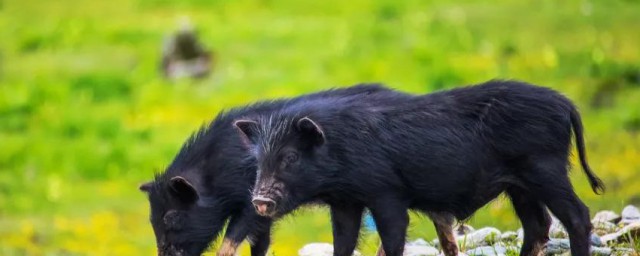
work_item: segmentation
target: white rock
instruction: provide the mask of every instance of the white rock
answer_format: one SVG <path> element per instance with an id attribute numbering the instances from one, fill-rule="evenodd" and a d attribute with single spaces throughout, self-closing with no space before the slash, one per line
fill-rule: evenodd
<path id="1" fill-rule="evenodd" d="M 407 245 L 421 245 L 428 246 L 429 244 L 428 242 L 421 238 L 419 238 L 415 240 L 407 243 Z"/>
<path id="2" fill-rule="evenodd" d="M 523 241 L 524 239 L 524 232 L 522 228 L 519 228 L 517 231 L 517 233 L 518 237 L 517 237 L 519 241 Z"/>
<path id="3" fill-rule="evenodd" d="M 518 239 L 518 233 L 512 231 L 508 231 L 503 233 L 500 235 L 500 240 L 509 242 L 510 241 L 514 241 Z"/>
<path id="4" fill-rule="evenodd" d="M 505 247 L 499 246 L 482 246 L 466 252 L 469 255 L 474 256 L 503 256 L 506 254 L 507 250 Z"/>
<path id="5" fill-rule="evenodd" d="M 599 212 L 595 214 L 592 220 L 592 223 L 605 222 L 614 223 L 618 223 L 616 222 L 620 221 L 621 216 L 612 211 L 608 210 L 604 210 Z"/>
<path id="6" fill-rule="evenodd" d="M 407 244 L 405 246 L 403 255 L 406 256 L 435 256 L 439 254 L 439 250 L 434 247 L 426 245 L 413 245 Z"/>
<path id="7" fill-rule="evenodd" d="M 307 244 L 302 248 L 298 251 L 299 256 L 332 256 L 333 254 L 333 245 L 332 245 L 328 243 L 309 243 L 311 244 Z M 354 251 L 353 255 L 355 256 L 359 256 L 362 254 L 358 253 L 360 252 Z"/>
<path id="8" fill-rule="evenodd" d="M 554 216 L 552 216 L 552 222 L 549 231 L 549 237 L 552 238 L 568 238 L 568 235 L 564 227 L 560 221 Z"/>
<path id="9" fill-rule="evenodd" d="M 614 233 L 601 236 L 600 239 L 602 243 L 607 244 L 611 242 L 628 242 L 629 236 L 633 237 L 637 237 L 640 236 L 640 222 L 634 222 L 630 224 L 626 226 L 625 226 L 617 232 Z"/>
<path id="10" fill-rule="evenodd" d="M 627 224 L 635 222 L 640 222 L 640 210 L 636 207 L 632 205 L 627 205 L 622 211 L 621 216 L 622 218 L 620 222 L 624 224 Z"/>
<path id="11" fill-rule="evenodd" d="M 466 235 L 457 237 L 456 240 L 460 243 L 464 244 L 464 248 L 473 248 L 484 245 L 489 245 L 495 243 L 500 237 L 501 233 L 498 229 L 491 227 L 486 227 L 477 230 Z"/>
<path id="12" fill-rule="evenodd" d="M 619 235 L 617 231 L 616 233 L 608 234 L 604 235 L 600 237 L 601 241 L 606 244 L 613 241 L 617 240 L 620 235 Z"/>
<path id="13" fill-rule="evenodd" d="M 594 234 L 595 233 L 599 235 L 604 235 L 616 232 L 618 230 L 618 226 L 615 224 L 611 222 L 605 221 L 600 221 L 596 222 L 592 222 Z"/>
<path id="14" fill-rule="evenodd" d="M 615 253 L 615 255 L 621 255 L 625 256 L 634 255 L 632 254 L 636 251 L 635 250 L 631 248 L 617 247 L 616 247 L 612 249 Z"/>
<path id="15" fill-rule="evenodd" d="M 475 229 L 471 226 L 467 224 L 463 224 L 456 226 L 454 230 L 455 235 L 460 236 L 464 236 L 462 235 L 468 234 L 475 231 Z"/>
<path id="16" fill-rule="evenodd" d="M 440 248 L 440 242 L 438 238 L 437 238 L 431 241 L 432 246 L 433 244 L 436 248 Z"/>
<path id="17" fill-rule="evenodd" d="M 333 247 L 331 244 L 325 243 L 310 243 L 312 244 L 307 244 L 302 248 L 298 251 L 299 256 L 316 256 L 333 255 Z"/>

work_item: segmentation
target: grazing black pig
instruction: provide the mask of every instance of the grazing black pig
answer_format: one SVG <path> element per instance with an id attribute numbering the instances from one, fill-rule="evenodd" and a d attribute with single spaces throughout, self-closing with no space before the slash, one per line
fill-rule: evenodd
<path id="1" fill-rule="evenodd" d="M 321 200 L 330 205 L 332 215 L 359 222 L 359 211 L 364 207 L 369 208 L 376 222 L 384 250 L 388 256 L 402 255 L 408 221 L 407 209 L 413 209 L 428 213 L 436 212 L 449 214 L 460 220 L 469 218 L 474 212 L 504 192 L 509 196 L 524 228 L 525 238 L 520 255 L 537 255 L 547 240 L 550 221 L 546 208 L 559 218 L 569 233 L 572 255 L 589 256 L 589 235 L 591 228 L 588 209 L 574 193 L 567 174 L 572 130 L 575 136 L 580 162 L 594 191 L 598 194 L 604 190 L 603 184 L 592 172 L 587 164 L 580 115 L 570 100 L 550 89 L 513 81 L 490 81 L 483 84 L 419 96 L 398 93 L 393 96 L 388 94 L 374 95 L 364 98 L 332 99 L 293 105 L 263 116 L 248 116 L 235 122 L 248 147 L 257 159 L 257 178 L 253 193 L 253 202 L 260 216 L 278 217 L 311 200 Z M 351 251 L 344 251 L 355 238 L 333 241 L 338 255 L 350 255 Z M 356 225 L 333 226 L 335 231 L 357 236 Z"/>
<path id="2" fill-rule="evenodd" d="M 250 191 L 255 181 L 255 159 L 244 150 L 242 141 L 231 124 L 235 118 L 249 114 L 266 114 L 273 110 L 292 105 L 330 98 L 366 97 L 371 94 L 394 92 L 380 85 L 359 85 L 347 88 L 330 90 L 286 100 L 264 102 L 241 108 L 237 108 L 221 114 L 209 125 L 191 136 L 184 145 L 171 164 L 164 173 L 157 175 L 154 181 L 142 185 L 140 189 L 147 192 L 151 208 L 150 218 L 156 237 L 159 255 L 200 255 L 220 232 L 225 222 L 229 220 L 228 226 L 223 243 L 217 255 L 234 255 L 237 247 L 245 238 L 249 237 L 252 255 L 265 255 L 270 242 L 270 234 L 271 220 L 257 215 L 251 203 Z M 438 233 L 451 238 L 450 222 L 445 222 L 453 218 L 441 217 L 435 220 Z M 457 249 L 455 244 L 445 240 L 441 243 L 447 245 L 452 250 Z"/>

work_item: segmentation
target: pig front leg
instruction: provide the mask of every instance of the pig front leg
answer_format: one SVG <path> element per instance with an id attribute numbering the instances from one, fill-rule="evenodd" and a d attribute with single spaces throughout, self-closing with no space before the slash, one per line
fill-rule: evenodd
<path id="1" fill-rule="evenodd" d="M 429 217 L 433 222 L 443 251 L 445 256 L 458 256 L 458 249 L 454 234 L 453 233 L 453 228 L 452 228 L 454 220 L 453 216 L 445 213 L 428 213 Z M 376 256 L 385 256 L 382 244 L 380 244 L 376 254 Z"/>
<path id="2" fill-rule="evenodd" d="M 391 197 L 377 199 L 374 204 L 369 207 L 377 227 L 382 243 L 385 256 L 402 256 L 404 248 L 407 228 L 409 223 L 408 208 L 406 204 L 402 200 Z"/>
<path id="3" fill-rule="evenodd" d="M 260 227 L 251 234 L 250 233 L 249 238 L 251 245 L 251 256 L 266 256 L 271 240 L 271 231 L 272 221 L 271 219 L 261 218 L 260 223 Z"/>
<path id="4" fill-rule="evenodd" d="M 237 254 L 237 250 L 242 241 L 248 238 L 251 245 L 251 256 L 262 256 L 266 255 L 270 242 L 270 232 L 272 220 L 257 215 L 251 207 L 238 214 L 232 216 L 227 228 L 223 242 L 217 253 L 218 256 L 234 256 Z"/>
<path id="5" fill-rule="evenodd" d="M 357 244 L 364 208 L 362 205 L 353 205 L 342 204 L 338 205 L 331 205 L 330 209 L 334 244 L 334 256 L 351 256 Z"/>

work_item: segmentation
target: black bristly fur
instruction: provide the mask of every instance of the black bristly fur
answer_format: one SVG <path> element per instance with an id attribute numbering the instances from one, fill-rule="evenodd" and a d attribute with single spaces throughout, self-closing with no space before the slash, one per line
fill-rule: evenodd
<path id="1" fill-rule="evenodd" d="M 572 255 L 589 256 L 589 233 L 591 229 L 588 209 L 576 195 L 568 178 L 569 159 L 572 129 L 576 136 L 579 158 L 594 191 L 603 191 L 604 185 L 590 170 L 586 161 L 580 116 L 571 101 L 553 90 L 514 81 L 490 81 L 483 84 L 418 96 L 388 92 L 352 99 L 328 99 L 289 106 L 265 116 L 255 118 L 258 134 L 251 134 L 251 152 L 256 153 L 258 170 L 253 195 L 274 200 L 274 208 L 266 216 L 280 216 L 311 200 L 322 200 L 331 206 L 332 214 L 357 221 L 358 214 L 349 215 L 349 209 L 369 207 L 376 223 L 387 256 L 402 255 L 408 221 L 407 210 L 448 213 L 459 219 L 467 219 L 477 210 L 504 192 L 509 196 L 523 225 L 525 237 L 521 255 L 537 254 L 548 239 L 547 234 L 550 222 L 546 207 L 565 225 L 570 237 Z M 335 255 L 351 255 L 356 242 L 334 239 Z M 299 121 L 306 118 L 312 120 L 302 132 L 299 127 Z M 334 225 L 334 232 L 350 232 L 348 227 Z"/>
<path id="2" fill-rule="evenodd" d="M 242 116 L 267 114 L 271 111 L 301 102 L 312 102 L 316 100 L 330 97 L 334 98 L 351 97 L 355 95 L 366 95 L 388 90 L 387 88 L 373 84 L 365 84 L 341 89 L 334 89 L 290 99 L 263 102 L 221 113 L 207 126 L 202 128 L 187 140 L 169 167 L 162 174 L 158 174 L 152 182 L 142 185 L 140 189 L 147 192 L 151 210 L 150 219 L 156 237 L 159 255 L 200 255 L 216 237 L 224 226 L 225 222 L 229 221 L 225 238 L 238 243 L 249 237 L 251 244 L 251 253 L 255 256 L 261 256 L 266 254 L 270 241 L 271 220 L 256 214 L 251 203 L 251 189 L 255 181 L 255 159 L 245 151 L 245 146 L 232 124 L 234 120 Z"/>

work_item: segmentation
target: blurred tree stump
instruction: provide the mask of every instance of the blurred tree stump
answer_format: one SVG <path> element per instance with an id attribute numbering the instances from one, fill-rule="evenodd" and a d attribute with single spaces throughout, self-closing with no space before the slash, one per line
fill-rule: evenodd
<path id="1" fill-rule="evenodd" d="M 213 70 L 214 55 L 200 43 L 196 32 L 189 22 L 183 22 L 182 27 L 165 40 L 162 50 L 161 71 L 165 78 L 172 79 L 176 79 L 185 77 L 192 78 L 202 78 L 207 76 Z"/>

